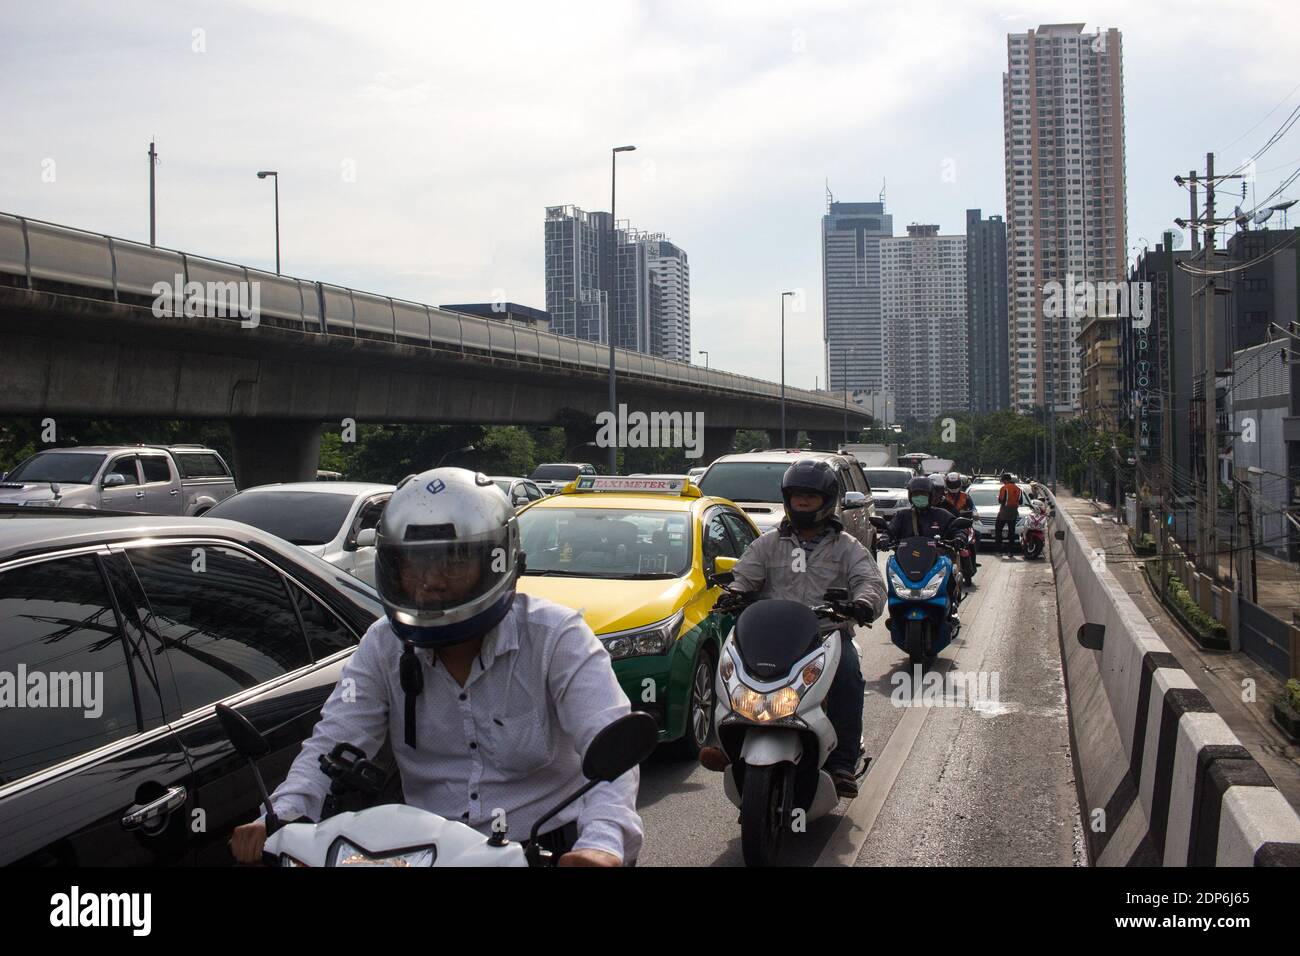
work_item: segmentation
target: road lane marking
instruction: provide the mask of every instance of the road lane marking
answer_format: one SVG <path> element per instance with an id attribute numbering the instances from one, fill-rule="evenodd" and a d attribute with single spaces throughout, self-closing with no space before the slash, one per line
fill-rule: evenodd
<path id="1" fill-rule="evenodd" d="M 910 754 L 931 707 L 908 707 L 865 777 L 859 795 L 849 805 L 814 864 L 818 867 L 853 866 L 870 834 L 903 766 Z M 991 617 L 989 626 L 976 628 L 977 613 L 997 594 L 1005 591 L 1012 572 L 1009 568 L 1007 573 L 997 573 L 991 581 L 986 575 L 984 585 L 969 594 L 958 613 L 964 617 L 968 612 L 971 619 L 963 621 L 962 634 L 979 640 L 968 640 L 949 658 L 947 648 L 936 660 L 935 671 L 942 674 L 959 668 L 959 663 L 968 663 L 972 657 L 982 660 L 983 644 L 998 622 Z M 1005 566 L 997 563 L 990 568 Z"/>

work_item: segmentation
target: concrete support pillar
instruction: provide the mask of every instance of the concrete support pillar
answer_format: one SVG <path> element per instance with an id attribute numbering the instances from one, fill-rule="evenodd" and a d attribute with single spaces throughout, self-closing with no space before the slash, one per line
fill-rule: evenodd
<path id="1" fill-rule="evenodd" d="M 807 434 L 812 442 L 813 449 L 819 451 L 836 451 L 843 438 L 843 431 L 809 430 Z"/>
<path id="2" fill-rule="evenodd" d="M 268 483 L 315 480 L 320 456 L 320 443 L 323 426 L 320 422 L 276 419 L 231 419 L 230 424 L 234 459 L 233 464 L 237 486 L 241 489 Z"/>
<path id="3" fill-rule="evenodd" d="M 704 429 L 703 456 L 697 460 L 687 459 L 690 467 L 707 465 L 720 456 L 732 453 L 737 430 L 729 427 L 706 427 Z"/>
<path id="4" fill-rule="evenodd" d="M 782 448 L 781 441 L 781 431 L 778 427 L 774 429 L 766 429 L 769 441 L 769 448 L 774 449 Z M 793 442 L 795 435 L 791 430 L 787 429 L 787 440 Z"/>

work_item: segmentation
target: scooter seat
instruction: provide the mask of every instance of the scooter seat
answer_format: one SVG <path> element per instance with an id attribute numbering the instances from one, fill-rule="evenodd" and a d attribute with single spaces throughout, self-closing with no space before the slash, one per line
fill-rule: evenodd
<path id="1" fill-rule="evenodd" d="M 735 628 L 735 641 L 746 671 L 761 680 L 767 681 L 789 673 L 792 666 L 815 648 L 821 639 L 819 619 L 807 606 L 795 601 L 771 599 L 758 601 L 747 608 L 738 617 Z"/>

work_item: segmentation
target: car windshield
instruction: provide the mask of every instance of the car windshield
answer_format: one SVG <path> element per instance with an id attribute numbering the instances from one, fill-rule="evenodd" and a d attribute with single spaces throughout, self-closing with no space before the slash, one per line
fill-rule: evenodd
<path id="1" fill-rule="evenodd" d="M 997 506 L 1000 485 L 972 485 L 967 492 L 973 503 L 977 507 Z"/>
<path id="2" fill-rule="evenodd" d="M 511 479 L 493 479 L 493 483 L 502 491 L 508 495 L 510 494 Z"/>
<path id="3" fill-rule="evenodd" d="M 725 498 L 737 502 L 782 502 L 781 480 L 790 463 L 785 462 L 737 461 L 715 463 L 699 482 L 700 490 L 707 495 Z"/>
<path id="4" fill-rule="evenodd" d="M 301 546 L 322 545 L 334 540 L 351 510 L 355 497 L 349 494 L 295 491 L 243 492 L 226 499 L 206 512 L 204 516 L 242 522 Z"/>
<path id="5" fill-rule="evenodd" d="M 534 481 L 571 481 L 580 474 L 580 467 L 576 465 L 569 465 L 552 464 L 538 466 L 529 477 Z"/>
<path id="6" fill-rule="evenodd" d="M 527 557 L 525 574 L 625 579 L 681 577 L 691 568 L 691 542 L 688 514 L 680 512 L 603 508 L 563 508 L 542 506 L 526 510 L 518 517 L 523 549 Z"/>
<path id="7" fill-rule="evenodd" d="M 6 476 L 6 481 L 25 482 L 55 482 L 77 484 L 91 484 L 104 459 L 105 455 L 70 452 L 44 452 L 27 459 Z"/>
<path id="8" fill-rule="evenodd" d="M 863 470 L 868 482 L 872 489 L 881 488 L 895 488 L 899 489 L 906 488 L 907 483 L 915 475 L 910 469 L 902 468 L 879 468 Z"/>

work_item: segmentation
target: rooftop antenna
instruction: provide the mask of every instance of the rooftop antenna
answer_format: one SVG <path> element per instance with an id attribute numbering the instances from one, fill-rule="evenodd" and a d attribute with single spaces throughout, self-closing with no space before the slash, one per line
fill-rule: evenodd
<path id="1" fill-rule="evenodd" d="M 832 192 L 829 187 L 828 178 L 825 182 L 825 187 L 827 207 L 827 214 L 830 214 L 832 205 L 834 201 Z"/>
<path id="2" fill-rule="evenodd" d="M 882 188 L 879 194 L 879 202 L 883 205 L 885 201 L 886 193 L 886 180 L 882 178 Z"/>

